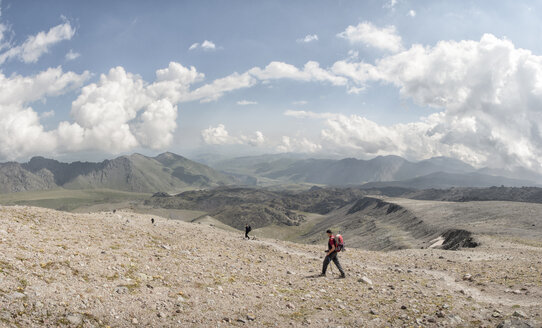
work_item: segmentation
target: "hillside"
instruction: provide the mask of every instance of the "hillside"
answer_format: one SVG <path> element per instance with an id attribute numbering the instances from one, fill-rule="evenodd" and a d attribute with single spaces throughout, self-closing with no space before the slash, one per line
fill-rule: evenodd
<path id="1" fill-rule="evenodd" d="M 9 163 L 0 164 L 0 181 L 3 182 L 0 192 L 31 191 L 44 190 L 59 187 L 70 189 L 88 189 L 100 188 L 136 192 L 144 192 L 169 191 L 174 192 L 190 188 L 205 188 L 223 185 L 229 185 L 244 182 L 232 176 L 218 172 L 207 166 L 189 160 L 181 156 L 171 153 L 163 153 L 153 158 L 137 154 L 119 157 L 112 160 L 107 160 L 98 163 L 84 162 L 63 163 L 58 161 L 41 157 L 34 157 L 27 164 Z"/>
<path id="2" fill-rule="evenodd" d="M 271 224 L 294 225 L 300 225 L 304 220 L 304 215 L 297 212 L 311 212 L 324 214 L 353 201 L 367 192 L 357 189 L 313 188 L 307 191 L 294 193 L 285 191 L 272 191 L 256 188 L 225 187 L 207 190 L 191 191 L 184 192 L 172 197 L 158 193 L 146 201 L 145 205 L 161 208 L 203 211 L 221 222 L 238 229 L 242 229 L 248 222 L 254 228 L 264 227 Z"/>
<path id="3" fill-rule="evenodd" d="M 537 222 L 542 211 L 542 205 L 516 202 L 491 201 L 481 202 L 461 202 L 423 201 L 404 198 L 389 197 L 373 194 L 379 190 L 365 190 L 357 188 L 314 188 L 303 192 L 272 191 L 254 188 L 223 188 L 184 192 L 175 196 L 158 194 L 145 201 L 145 205 L 151 208 L 148 212 L 157 211 L 195 210 L 199 213 L 236 229 L 243 229 L 246 224 L 250 224 L 258 235 L 307 243 L 321 243 L 325 237 L 320 233 L 330 227 L 341 232 L 347 237 L 349 246 L 372 250 L 389 250 L 426 248 L 431 245 L 431 241 L 447 234 L 463 236 L 448 246 L 453 249 L 459 244 L 468 242 L 471 233 L 478 235 L 502 235 L 508 238 L 522 238 L 533 241 L 542 240 L 542 222 Z"/>
<path id="4" fill-rule="evenodd" d="M 417 249 L 383 253 L 349 249 L 339 257 L 347 274 L 346 279 L 335 279 L 338 271 L 333 267 L 323 279 L 314 277 L 320 271 L 324 245 L 303 245 L 269 239 L 243 240 L 241 232 L 227 232 L 203 224 L 193 224 L 156 217 L 154 226 L 149 216 L 123 211 L 88 214 L 75 214 L 21 206 L 0 208 L 0 237 L 3 247 L 0 257 L 0 324 L 7 326 L 38 327 L 167 327 L 178 326 L 201 327 L 283 326 L 290 327 L 380 327 L 417 326 L 436 327 L 467 326 L 538 327 L 542 324 L 540 303 L 542 288 L 540 284 L 542 249 L 540 244 L 529 246 L 515 242 L 486 238 L 481 247 L 456 251 Z"/>

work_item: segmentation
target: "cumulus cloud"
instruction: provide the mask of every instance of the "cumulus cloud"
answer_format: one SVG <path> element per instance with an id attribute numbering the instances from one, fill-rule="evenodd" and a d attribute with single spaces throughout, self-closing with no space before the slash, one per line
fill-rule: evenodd
<path id="1" fill-rule="evenodd" d="M 51 46 L 63 40 L 69 40 L 75 35 L 75 30 L 67 20 L 65 23 L 53 27 L 47 32 L 42 31 L 35 35 L 29 36 L 25 42 L 18 46 L 10 47 L 4 52 L 0 54 L 0 64 L 3 64 L 6 60 L 16 58 L 25 63 L 34 63 L 44 54 L 48 52 Z"/>
<path id="2" fill-rule="evenodd" d="M 211 126 L 208 128 L 201 131 L 201 136 L 204 143 L 211 145 L 241 144 L 244 144 L 252 146 L 262 146 L 265 142 L 265 137 L 261 131 L 256 131 L 253 136 L 246 136 L 242 134 L 238 136 L 234 136 L 230 135 L 226 128 L 224 124 L 219 124 L 215 127 Z"/>
<path id="3" fill-rule="evenodd" d="M 228 144 L 232 144 L 237 143 L 237 139 L 231 136 L 230 136 L 228 132 L 223 124 L 220 124 L 215 127 L 209 126 L 210 127 L 201 131 L 201 136 L 203 140 L 206 144 L 217 145 Z"/>
<path id="4" fill-rule="evenodd" d="M 310 141 L 305 137 L 301 138 L 295 138 L 287 136 L 282 136 L 282 142 L 279 146 L 275 147 L 278 152 L 286 152 L 309 153 L 314 153 L 321 150 L 322 148 L 321 144 L 314 143 Z"/>
<path id="5" fill-rule="evenodd" d="M 256 101 L 242 100 L 238 101 L 237 100 L 237 105 L 245 106 L 246 105 L 252 105 L 259 104 Z"/>
<path id="6" fill-rule="evenodd" d="M 90 74 L 86 72 L 79 74 L 71 72 L 63 72 L 61 68 L 51 68 L 32 76 L 12 75 L 8 77 L 0 73 L 0 112 L 0 158 L 7 159 L 14 159 L 29 154 L 44 153 L 56 150 L 58 141 L 53 131 L 46 131 L 40 122 L 39 114 L 31 108 L 28 104 L 38 100 L 43 100 L 47 97 L 60 95 L 70 91 L 82 85 L 88 78 Z"/>
<path id="7" fill-rule="evenodd" d="M 334 75 L 346 77 L 361 88 L 365 88 L 373 81 L 388 83 L 397 87 L 401 96 L 425 107 L 433 108 L 435 113 L 414 123 L 383 126 L 359 116 L 346 116 L 295 111 L 285 113 L 302 119 L 314 118 L 323 120 L 327 126 L 322 132 L 322 140 L 330 143 L 336 147 L 345 146 L 359 151 L 360 155 L 398 154 L 413 159 L 419 159 L 440 155 L 455 157 L 479 166 L 513 167 L 521 166 L 542 172 L 542 115 L 539 110 L 542 106 L 542 56 L 538 56 L 527 50 L 517 48 L 508 40 L 486 34 L 478 41 L 442 41 L 433 46 L 414 45 L 409 49 L 377 60 L 375 64 L 362 62 L 338 61 L 330 68 Z"/>
<path id="8" fill-rule="evenodd" d="M 357 43 L 361 43 L 368 46 L 392 52 L 397 52 L 403 49 L 401 37 L 398 35 L 394 26 L 388 26 L 380 29 L 369 22 L 362 22 L 356 26 L 350 25 L 345 30 L 337 35 L 338 37 L 343 38 L 354 44 Z"/>
<path id="9" fill-rule="evenodd" d="M 74 52 L 71 48 L 67 54 L 66 53 L 65 59 L 69 61 L 74 60 L 80 57 L 80 53 Z"/>
<path id="10" fill-rule="evenodd" d="M 302 38 L 297 40 L 297 42 L 302 43 L 309 43 L 314 41 L 318 41 L 318 35 L 314 34 L 309 34 Z"/>
<path id="11" fill-rule="evenodd" d="M 411 9 L 408 13 L 409 16 L 411 17 L 415 17 L 416 15 L 416 11 L 412 10 Z"/>

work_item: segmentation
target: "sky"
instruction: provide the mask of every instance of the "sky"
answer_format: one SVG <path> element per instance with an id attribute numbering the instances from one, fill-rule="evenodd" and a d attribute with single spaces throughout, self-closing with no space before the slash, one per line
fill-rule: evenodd
<path id="1" fill-rule="evenodd" d="M 336 158 L 352 157 L 366 159 L 384 155 L 398 155 L 413 161 L 439 156 L 454 157 L 477 167 L 511 168 L 522 167 L 542 173 L 542 25 L 542 1 L 410 1 L 406 0 L 252 1 L 47 1 L 0 1 L 0 161 L 24 161 L 37 155 L 64 160 L 100 160 L 134 152 L 153 155 L 169 150 L 182 155 L 217 154 L 234 156 L 289 152 Z"/>

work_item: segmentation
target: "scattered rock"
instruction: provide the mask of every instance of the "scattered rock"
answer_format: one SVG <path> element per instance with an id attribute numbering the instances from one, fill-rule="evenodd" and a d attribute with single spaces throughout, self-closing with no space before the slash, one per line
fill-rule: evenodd
<path id="1" fill-rule="evenodd" d="M 471 274 L 466 274 L 463 276 L 463 280 L 470 281 L 474 280 L 473 279 L 473 278 Z"/>
<path id="2" fill-rule="evenodd" d="M 533 326 L 526 322 L 519 320 L 515 318 L 511 318 L 513 319 L 505 320 L 503 321 L 496 326 L 496 328 L 532 328 Z"/>
<path id="3" fill-rule="evenodd" d="M 286 306 L 287 308 L 291 309 L 295 309 L 295 306 L 291 303 L 287 303 Z"/>
<path id="4" fill-rule="evenodd" d="M 136 318 L 132 318 L 131 322 L 133 323 L 131 324 L 135 324 L 135 325 L 139 323 L 137 319 Z"/>

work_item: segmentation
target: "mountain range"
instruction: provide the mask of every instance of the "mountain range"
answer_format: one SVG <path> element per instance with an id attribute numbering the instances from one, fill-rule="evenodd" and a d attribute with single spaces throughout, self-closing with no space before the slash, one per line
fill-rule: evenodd
<path id="1" fill-rule="evenodd" d="M 478 169 L 459 160 L 445 157 L 437 157 L 417 162 L 412 162 L 398 156 L 381 156 L 368 160 L 349 158 L 339 160 L 302 158 L 280 154 L 237 158 L 214 163 L 212 167 L 225 172 L 231 172 L 259 177 L 260 181 L 276 181 L 340 186 L 368 184 L 367 188 L 389 186 L 418 189 L 434 188 L 506 186 L 534 186 L 542 183 L 542 176 L 526 169 L 510 171 L 502 170 L 494 170 L 486 168 Z"/>
<path id="2" fill-rule="evenodd" d="M 154 192 L 158 191 L 175 192 L 191 187 L 204 188 L 241 183 L 239 179 L 231 175 L 221 173 L 205 165 L 190 160 L 181 156 L 167 152 L 154 157 L 149 157 L 139 154 L 134 154 L 100 162 L 83 162 L 63 163 L 56 160 L 39 157 L 33 157 L 28 163 L 21 163 L 11 162 L 0 164 L 0 192 L 12 192 L 46 190 L 60 187 L 68 189 L 80 189 L 103 188 L 135 192 Z"/>
<path id="3" fill-rule="evenodd" d="M 237 185 L 280 186 L 291 184 L 342 186 L 358 186 L 362 185 L 366 188 L 396 187 L 421 190 L 430 188 L 441 189 L 454 187 L 527 186 L 538 186 L 542 181 L 542 177 L 536 173 L 525 169 L 512 171 L 484 169 L 477 169 L 459 160 L 443 157 L 437 157 L 417 162 L 412 162 L 397 156 L 381 156 L 368 160 L 348 158 L 338 160 L 311 158 L 296 154 L 285 154 L 242 157 L 211 162 L 212 167 L 190 160 L 182 156 L 167 152 L 154 157 L 147 157 L 138 153 L 100 162 L 79 162 L 65 163 L 42 157 L 34 157 L 25 163 L 9 162 L 0 164 L 0 193 L 27 191 L 47 190 L 61 187 L 67 189 L 91 189 L 102 188 L 134 192 L 154 193 L 159 191 L 173 193 L 185 190 Z"/>

